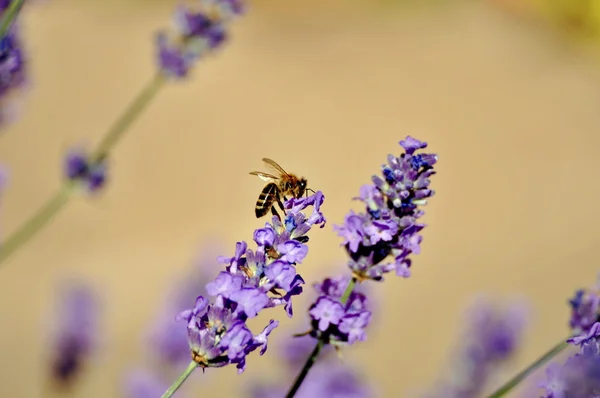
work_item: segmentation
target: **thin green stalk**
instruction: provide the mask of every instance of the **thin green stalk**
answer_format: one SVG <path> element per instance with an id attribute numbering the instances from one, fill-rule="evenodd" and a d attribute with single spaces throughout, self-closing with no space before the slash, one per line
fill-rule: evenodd
<path id="1" fill-rule="evenodd" d="M 307 359 L 307 360 L 295 380 L 293 384 L 286 395 L 286 398 L 293 398 L 301 386 L 321 351 L 324 346 L 324 343 L 322 339 L 319 339 L 315 347 Z M 356 284 L 356 279 L 352 278 L 345 290 L 340 300 L 341 304 L 346 304 L 346 303 Z"/>
<path id="2" fill-rule="evenodd" d="M 186 369 L 180 376 L 168 389 L 162 396 L 161 398 L 170 398 L 181 386 L 191 374 L 199 365 L 195 361 L 191 361 Z"/>
<path id="3" fill-rule="evenodd" d="M 8 33 L 14 22 L 19 12 L 23 5 L 25 0 L 15 0 L 11 2 L 8 8 L 5 12 L 0 21 L 0 40 L 4 38 Z"/>
<path id="4" fill-rule="evenodd" d="M 15 232 L 8 236 L 0 246 L 0 266 L 11 255 L 30 240 L 40 230 L 66 205 L 73 190 L 71 181 L 66 181 L 57 193 L 45 202 L 32 217 L 19 227 Z M 103 137 L 91 156 L 91 162 L 98 161 L 107 157 L 109 153 L 123 136 L 135 120 L 139 117 L 159 91 L 165 80 L 161 75 L 157 74 L 143 89 L 125 110 Z"/>
<path id="5" fill-rule="evenodd" d="M 48 222 L 67 204 L 72 190 L 71 184 L 62 186 L 60 190 L 53 196 L 29 219 L 23 224 L 3 242 L 0 247 L 0 264 L 26 242 L 30 239 Z"/>
<path id="6" fill-rule="evenodd" d="M 487 398 L 498 398 L 503 396 L 510 391 L 522 381 L 526 379 L 529 375 L 542 366 L 570 345 L 564 340 L 563 340 L 547 352 L 532 364 L 514 377 L 490 395 Z"/>
<path id="7" fill-rule="evenodd" d="M 132 124 L 142 113 L 156 95 L 165 82 L 164 77 L 159 73 L 150 81 L 129 105 L 126 110 L 105 134 L 92 155 L 93 160 L 99 160 L 105 158 Z"/>

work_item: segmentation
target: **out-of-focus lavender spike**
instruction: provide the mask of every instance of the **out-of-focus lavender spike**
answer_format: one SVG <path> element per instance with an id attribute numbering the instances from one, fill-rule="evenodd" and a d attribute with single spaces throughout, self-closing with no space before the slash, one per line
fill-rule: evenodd
<path id="1" fill-rule="evenodd" d="M 123 398 L 156 398 L 161 397 L 164 392 L 168 387 L 168 383 L 161 379 L 158 375 L 142 370 L 135 370 L 126 375 Z M 183 397 L 182 395 L 178 395 L 178 397 Z"/>
<path id="2" fill-rule="evenodd" d="M 421 395 L 425 397 L 450 398 L 479 398 L 486 390 L 495 373 L 513 357 L 520 347 L 524 328 L 527 320 L 528 307 L 523 301 L 513 302 L 500 306 L 487 299 L 482 297 L 468 309 L 466 327 L 464 334 L 450 362 L 449 374 L 436 384 L 433 390 Z"/>
<path id="3" fill-rule="evenodd" d="M 314 366 L 313 370 L 307 377 L 295 396 L 297 398 L 371 398 L 376 396 L 374 389 L 364 381 L 357 370 L 336 360 L 320 362 Z M 287 385 L 269 385 L 253 384 L 247 391 L 246 398 L 276 398 L 285 396 Z"/>
<path id="4" fill-rule="evenodd" d="M 172 78 L 179 79 L 186 77 L 194 64 L 223 45 L 227 39 L 230 22 L 245 11 L 244 1 L 238 0 L 196 0 L 191 7 L 186 4 L 179 4 L 176 9 L 174 17 L 174 28 L 171 32 L 165 30 L 158 32 L 155 39 L 157 58 L 160 69 L 163 74 Z"/>
<path id="5" fill-rule="evenodd" d="M 70 282 L 61 287 L 58 313 L 55 319 L 58 323 L 53 343 L 53 352 L 51 358 L 51 376 L 57 386 L 69 386 L 83 370 L 90 356 L 98 345 L 99 301 L 96 293 L 88 284 L 81 282 Z"/>
<path id="6" fill-rule="evenodd" d="M 176 319 L 176 315 L 189 306 L 189 303 L 194 301 L 198 295 L 204 296 L 207 294 L 205 286 L 217 275 L 220 265 L 216 260 L 217 256 L 215 246 L 219 247 L 222 245 L 208 244 L 202 247 L 199 258 L 194 261 L 192 265 L 178 281 L 173 286 L 159 315 L 150 328 L 149 340 L 150 345 L 163 363 L 167 365 L 172 365 L 178 368 L 189 361 L 190 355 L 187 337 L 187 332 Z"/>

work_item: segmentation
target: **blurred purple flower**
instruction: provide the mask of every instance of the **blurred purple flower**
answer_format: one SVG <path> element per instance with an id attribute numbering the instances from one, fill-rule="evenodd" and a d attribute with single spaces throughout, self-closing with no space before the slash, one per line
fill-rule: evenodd
<path id="1" fill-rule="evenodd" d="M 127 375 L 125 383 L 125 392 L 123 396 L 125 398 L 143 398 L 160 397 L 166 391 L 169 386 L 169 384 L 165 382 L 155 375 L 145 371 L 135 371 Z"/>
<path id="2" fill-rule="evenodd" d="M 368 386 L 355 370 L 341 363 L 332 361 L 330 362 L 319 362 L 307 377 L 295 396 L 297 398 L 365 398 L 374 397 L 375 395 L 370 386 Z M 286 391 L 289 386 L 283 385 L 279 386 L 254 384 L 250 389 L 247 396 L 250 398 L 279 398 L 285 396 Z"/>
<path id="3" fill-rule="evenodd" d="M 527 313 L 523 303 L 512 304 L 505 308 L 497 307 L 487 300 L 480 300 L 468 312 L 469 317 L 465 334 L 457 351 L 456 357 L 452 359 L 452 372 L 449 379 L 438 384 L 433 392 L 423 395 L 428 397 L 445 398 L 476 398 L 482 395 L 490 379 L 497 370 L 511 359 L 518 350 L 520 346 Z"/>
<path id="4" fill-rule="evenodd" d="M 273 217 L 272 222 L 255 231 L 254 236 L 257 247 L 255 251 L 248 249 L 248 244 L 243 241 L 237 243 L 234 256 L 229 258 L 221 257 L 217 261 L 226 264 L 226 268 L 211 282 L 206 285 L 206 292 L 214 298 L 209 301 L 205 296 L 199 296 L 193 309 L 182 311 L 177 318 L 187 322 L 188 340 L 193 359 L 203 368 L 210 367 L 220 367 L 235 363 L 239 372 L 244 372 L 247 355 L 259 348 L 261 356 L 266 351 L 268 335 L 279 325 L 277 321 L 271 320 L 260 334 L 254 335 L 246 324 L 247 319 L 257 316 L 262 309 L 283 305 L 288 315 L 292 315 L 292 297 L 301 293 L 304 280 L 296 272 L 295 265 L 304 259 L 308 250 L 306 233 L 315 225 L 324 225 L 325 219 L 319 210 L 324 198 L 322 192 L 318 192 L 307 198 L 288 200 L 285 205 L 286 209 L 283 223 L 278 217 Z M 310 206 L 314 207 L 312 214 L 308 218 L 302 211 Z"/>
<path id="5" fill-rule="evenodd" d="M 163 364 L 178 368 L 189 361 L 190 355 L 187 339 L 187 332 L 175 318 L 175 315 L 188 306 L 191 301 L 195 300 L 198 294 L 207 295 L 204 287 L 210 279 L 214 278 L 217 262 L 213 259 L 217 256 L 212 255 L 216 250 L 208 246 L 215 246 L 207 244 L 200 250 L 200 256 L 192 265 L 191 269 L 187 270 L 184 275 L 176 281 L 161 311 L 150 329 L 149 343 Z"/>
<path id="6" fill-rule="evenodd" d="M 426 199 L 434 195 L 434 191 L 429 189 L 430 177 L 435 174 L 433 167 L 437 161 L 437 154 L 417 154 L 416 150 L 424 148 L 428 145 L 409 136 L 404 140 L 400 141 L 400 145 L 404 147 L 405 152 L 398 157 L 392 155 L 388 155 L 388 164 L 382 166 L 382 176 L 373 176 L 373 184 L 362 186 L 359 198 L 366 207 L 366 212 L 357 214 L 351 211 L 346 217 L 343 225 L 333 227 L 344 240 L 344 244 L 351 259 L 349 265 L 356 279 L 360 281 L 367 279 L 382 280 L 384 273 L 393 271 L 399 276 L 408 278 L 411 262 L 408 257 L 412 254 L 419 254 L 422 237 L 418 234 L 426 225 L 416 222 L 425 213 L 418 207 L 426 204 Z M 392 262 L 385 262 L 390 257 Z"/>
<path id="7" fill-rule="evenodd" d="M 157 56 L 161 71 L 168 76 L 176 78 L 182 78 L 188 75 L 190 68 L 199 60 L 222 45 L 226 41 L 228 27 L 232 20 L 244 12 L 244 6 L 240 0 L 196 0 L 196 7 L 191 8 L 181 4 L 177 6 L 174 20 L 175 28 L 173 32 L 160 31 L 156 36 Z"/>
<path id="8" fill-rule="evenodd" d="M 87 359 L 93 351 L 97 343 L 99 303 L 94 293 L 89 286 L 82 284 L 74 284 L 60 291 L 62 296 L 60 300 L 59 313 L 57 319 L 61 321 L 54 343 L 54 352 L 51 360 L 52 378 L 60 385 L 68 385 L 80 373 Z"/>
<path id="9" fill-rule="evenodd" d="M 10 107 L 12 94 L 19 92 L 24 86 L 26 81 L 27 65 L 25 60 L 21 42 L 18 21 L 13 23 L 8 33 L 4 38 L 0 38 L 0 126 L 3 126 L 13 118 Z M 11 3 L 7 0 L 4 0 L 0 2 L 0 17 L 1 19 Z"/>
<path id="10" fill-rule="evenodd" d="M 68 151 L 64 159 L 64 174 L 67 179 L 75 183 L 81 184 L 85 186 L 88 192 L 94 193 L 100 190 L 104 185 L 106 181 L 107 175 L 106 165 L 104 161 L 97 161 L 92 163 L 90 156 L 86 151 L 81 148 L 74 148 Z"/>

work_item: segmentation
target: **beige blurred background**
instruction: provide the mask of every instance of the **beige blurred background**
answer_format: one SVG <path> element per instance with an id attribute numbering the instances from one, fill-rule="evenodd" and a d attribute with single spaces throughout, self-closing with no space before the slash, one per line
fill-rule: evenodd
<path id="1" fill-rule="evenodd" d="M 600 67 L 595 56 L 540 23 L 517 18 L 494 5 L 472 2 L 432 2 L 432 7 L 410 7 L 391 0 L 355 1 L 257 1 L 235 27 L 232 41 L 216 56 L 203 63 L 188 82 L 170 85 L 162 92 L 113 153 L 110 185 L 99 198 L 75 200 L 41 233 L 0 269 L 0 397 L 45 397 L 47 337 L 59 281 L 74 276 L 91 279 L 105 294 L 102 351 L 70 397 L 119 397 L 124 371 L 142 365 L 143 333 L 174 279 L 188 268 L 205 239 L 220 240 L 230 256 L 237 240 L 250 239 L 253 229 L 263 224 L 254 218 L 253 206 L 262 184 L 247 174 L 269 155 L 289 170 L 305 175 L 313 188 L 324 190 L 328 227 L 312 232 L 309 258 L 301 267 L 306 281 L 315 281 L 346 260 L 331 225 L 341 222 L 360 186 L 368 181 L 390 153 L 399 153 L 398 141 L 409 133 L 428 142 L 441 159 L 433 185 L 437 192 L 427 209 L 422 254 L 415 258 L 413 278 L 404 280 L 391 277 L 376 289 L 381 292 L 379 317 L 368 342 L 346 351 L 347 360 L 360 366 L 384 397 L 406 396 L 426 386 L 444 370 L 447 354 L 458 334 L 463 310 L 476 294 L 487 293 L 500 298 L 523 297 L 531 301 L 533 313 L 525 347 L 509 374 L 520 369 L 567 334 L 567 300 L 576 288 L 593 284 L 598 270 L 600 178 Z M 25 9 L 23 22 L 31 63 L 31 86 L 20 120 L 0 137 L 0 160 L 11 168 L 11 186 L 2 200 L 2 233 L 10 233 L 58 188 L 61 154 L 72 143 L 94 143 L 154 73 L 151 39 L 155 29 L 168 25 L 174 1 L 52 0 Z M 196 396 L 239 396 L 246 380 L 276 377 L 275 349 L 263 357 L 251 356 L 246 374 L 237 377 L 232 368 L 212 372 Z M 283 322 L 278 337 L 306 329 L 300 320 L 287 321 L 282 310 L 274 315 Z M 309 302 L 298 300 L 295 308 L 299 313 Z"/>

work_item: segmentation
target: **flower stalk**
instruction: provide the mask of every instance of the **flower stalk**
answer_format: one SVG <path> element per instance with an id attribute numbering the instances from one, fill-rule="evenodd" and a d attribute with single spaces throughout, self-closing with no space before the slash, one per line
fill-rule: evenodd
<path id="1" fill-rule="evenodd" d="M 42 205 L 35 214 L 4 240 L 0 248 L 0 266 L 15 252 L 22 247 L 53 219 L 65 206 L 74 190 L 74 185 L 72 181 L 66 180 L 57 192 Z M 161 74 L 157 74 L 142 90 L 134 100 L 125 110 L 103 137 L 96 149 L 92 154 L 92 161 L 96 162 L 106 158 L 110 152 L 131 126 L 140 116 L 157 94 L 165 81 Z"/>
<path id="2" fill-rule="evenodd" d="M 0 41 L 6 37 L 25 1 L 26 0 L 14 0 L 10 5 L 6 12 L 0 21 Z"/>
<path id="3" fill-rule="evenodd" d="M 198 363 L 192 360 L 186 369 L 180 376 L 169 388 L 162 396 L 161 398 L 169 398 L 173 396 L 173 395 L 181 386 L 198 366 Z"/>

